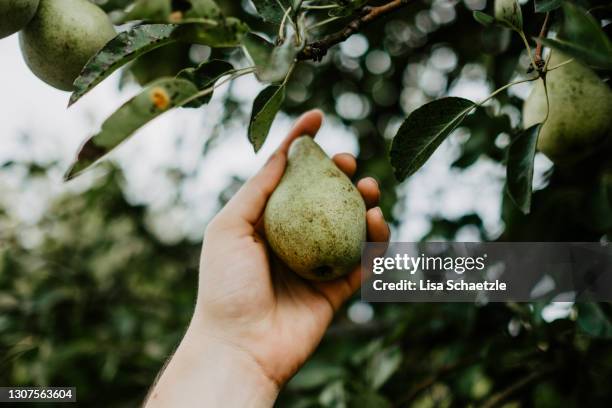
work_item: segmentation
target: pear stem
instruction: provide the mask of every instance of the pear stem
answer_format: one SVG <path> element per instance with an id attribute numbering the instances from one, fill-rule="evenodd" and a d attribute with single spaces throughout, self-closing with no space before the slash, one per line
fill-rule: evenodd
<path id="1" fill-rule="evenodd" d="M 528 53 L 533 69 L 536 69 L 537 65 L 532 53 L 531 47 L 529 44 L 524 32 L 522 30 L 518 31 L 517 31 L 523 42 Z M 528 72 L 530 72 L 532 68 L 530 68 Z"/>
<path id="2" fill-rule="evenodd" d="M 574 61 L 574 58 L 570 58 L 570 59 L 556 65 L 550 68 L 547 68 L 546 71 L 547 72 L 557 69 L 561 67 Z"/>
<path id="3" fill-rule="evenodd" d="M 548 32 L 548 28 L 549 12 L 546 12 L 544 21 L 541 28 L 539 35 L 535 52 L 535 62 L 541 66 L 542 66 L 542 56 L 543 46 L 541 41 L 540 40 L 544 38 Z M 538 66 L 535 67 L 538 68 Z"/>
<path id="4" fill-rule="evenodd" d="M 529 78 L 512 82 L 505 85 L 499 88 L 493 92 L 486 98 L 478 103 L 475 104 L 476 107 L 481 106 L 501 92 L 515 85 L 527 82 L 530 82 L 535 80 L 539 78 L 539 76 L 537 76 L 533 78 Z"/>

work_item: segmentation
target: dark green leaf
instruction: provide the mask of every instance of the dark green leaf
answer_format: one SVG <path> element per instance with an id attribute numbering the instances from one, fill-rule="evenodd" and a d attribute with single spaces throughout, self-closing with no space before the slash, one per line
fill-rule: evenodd
<path id="1" fill-rule="evenodd" d="M 548 12 L 556 9 L 560 7 L 562 3 L 562 0 L 534 0 L 535 6 L 535 12 L 540 13 Z"/>
<path id="2" fill-rule="evenodd" d="M 588 65 L 589 65 L 595 68 L 606 69 L 612 69 L 612 54 L 607 54 L 601 53 L 588 46 L 583 46 L 575 43 L 557 39 L 542 39 L 541 41 L 544 45 L 560 51 L 569 56 L 577 59 Z"/>
<path id="3" fill-rule="evenodd" d="M 202 63 L 197 68 L 187 68 L 181 71 L 177 74 L 177 78 L 181 78 L 186 79 L 195 84 L 199 91 L 211 87 L 218 79 L 227 74 L 235 68 L 228 62 L 220 60 L 211 60 Z M 212 92 L 184 105 L 185 107 L 196 108 L 208 103 L 212 98 L 213 94 Z"/>
<path id="4" fill-rule="evenodd" d="M 280 24 L 287 9 L 292 6 L 292 0 L 253 0 L 253 4 L 254 4 L 259 14 L 265 21 L 277 24 Z"/>
<path id="5" fill-rule="evenodd" d="M 256 152 L 259 150 L 265 141 L 273 121 L 281 106 L 285 97 L 285 85 L 278 86 L 274 85 L 266 88 L 260 92 L 254 101 L 248 131 L 248 137 Z"/>
<path id="6" fill-rule="evenodd" d="M 453 97 L 447 97 L 426 104 L 412 112 L 399 129 L 393 141 L 390 153 L 391 163 L 395 170 L 395 175 L 398 180 L 402 181 L 420 168 L 449 134 L 456 128 L 475 105 L 472 101 L 463 98 Z"/>
<path id="7" fill-rule="evenodd" d="M 88 139 L 81 148 L 74 163 L 65 176 L 66 180 L 72 179 L 90 166 L 125 140 L 141 127 L 155 118 L 173 108 L 187 103 L 199 91 L 192 82 L 183 79 L 165 78 L 152 83 L 136 96 L 127 102 L 116 111 L 103 123 L 100 132 Z"/>
<path id="8" fill-rule="evenodd" d="M 597 303 L 580 303 L 577 305 L 578 309 L 578 320 L 577 318 L 578 325 L 582 330 L 593 337 L 612 338 L 612 323 Z"/>
<path id="9" fill-rule="evenodd" d="M 128 62 L 147 52 L 177 40 L 172 36 L 177 26 L 169 24 L 151 24 L 138 26 L 120 34 L 110 41 L 94 56 L 88 62 L 74 82 L 75 90 L 70 98 L 69 106 L 73 104 L 95 86 L 117 69 Z"/>
<path id="10" fill-rule="evenodd" d="M 284 80 L 290 70 L 292 65 L 299 50 L 295 45 L 293 39 L 288 39 L 281 45 L 275 46 L 263 38 L 253 33 L 248 33 L 243 38 L 243 46 L 246 54 L 249 56 L 256 68 L 256 76 L 261 82 L 268 83 L 278 82 Z"/>
<path id="11" fill-rule="evenodd" d="M 562 32 L 560 38 L 554 39 L 542 39 L 543 44 L 563 52 L 568 55 L 578 59 L 589 65 L 599 68 L 608 69 L 612 69 L 612 43 L 595 19 L 584 10 L 577 6 L 568 2 L 563 2 L 564 20 Z"/>
<path id="12" fill-rule="evenodd" d="M 524 130 L 517 135 L 509 146 L 507 161 L 507 190 L 510 197 L 517 207 L 525 214 L 529 213 L 531 205 L 532 184 L 534 168 L 534 160 L 539 132 L 541 127 L 539 123 Z"/>
<path id="13" fill-rule="evenodd" d="M 495 22 L 495 18 L 494 17 L 483 12 L 477 11 L 473 11 L 473 18 L 479 23 L 486 27 L 491 25 Z"/>

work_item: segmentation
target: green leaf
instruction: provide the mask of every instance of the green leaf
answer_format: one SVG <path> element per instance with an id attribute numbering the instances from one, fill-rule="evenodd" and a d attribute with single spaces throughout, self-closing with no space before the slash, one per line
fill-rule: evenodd
<path id="1" fill-rule="evenodd" d="M 291 0 L 253 0 L 253 3 L 259 14 L 264 20 L 271 23 L 280 24 L 287 8 L 292 7 Z"/>
<path id="2" fill-rule="evenodd" d="M 300 49 L 297 47 L 292 39 L 288 39 L 282 44 L 275 47 L 274 45 L 263 38 L 253 33 L 247 33 L 243 38 L 243 47 L 246 54 L 249 57 L 256 68 L 256 76 L 261 82 L 268 83 L 278 82 L 284 80 L 292 66 L 296 56 Z"/>
<path id="3" fill-rule="evenodd" d="M 73 104 L 95 86 L 120 67 L 130 61 L 147 52 L 177 40 L 172 36 L 178 26 L 169 24 L 152 24 L 138 26 L 128 31 L 121 33 L 110 41 L 94 56 L 88 62 L 74 82 L 75 90 L 70 97 L 69 106 Z"/>
<path id="4" fill-rule="evenodd" d="M 581 330 L 594 337 L 607 338 L 612 338 L 612 323 L 597 303 L 585 303 L 577 303 L 578 313 L 577 323 Z"/>
<path id="5" fill-rule="evenodd" d="M 211 60 L 202 63 L 197 68 L 186 68 L 179 72 L 176 77 L 186 79 L 195 84 L 200 91 L 213 86 L 216 81 L 230 72 L 234 70 L 233 65 L 228 62 L 220 60 Z M 196 108 L 208 103 L 212 98 L 213 92 L 212 92 L 184 105 L 185 107 Z"/>
<path id="6" fill-rule="evenodd" d="M 543 45 L 550 47 L 579 60 L 586 64 L 595 68 L 611 70 L 612 68 L 612 54 L 607 54 L 601 53 L 588 46 L 585 47 L 581 45 L 574 43 L 558 39 L 541 39 Z"/>
<path id="7" fill-rule="evenodd" d="M 453 97 L 439 99 L 424 105 L 412 112 L 399 129 L 393 141 L 390 153 L 391 163 L 395 170 L 396 178 L 401 181 L 418 170 L 434 152 L 442 142 L 462 121 L 465 117 L 475 106 L 473 102 L 463 98 Z"/>
<path id="8" fill-rule="evenodd" d="M 605 69 L 612 69 L 612 43 L 595 19 L 584 10 L 571 3 L 563 2 L 564 20 L 562 32 L 562 37 L 555 39 L 543 39 L 542 43 L 548 46 L 559 50 L 568 55 L 576 58 L 593 67 Z"/>
<path id="9" fill-rule="evenodd" d="M 265 141 L 273 121 L 281 106 L 285 97 L 285 85 L 272 85 L 262 90 L 254 100 L 248 131 L 248 137 L 256 152 L 259 150 Z"/>
<path id="10" fill-rule="evenodd" d="M 184 79 L 168 78 L 163 78 L 146 87 L 142 92 L 127 102 L 116 111 L 103 123 L 100 132 L 88 139 L 81 148 L 74 163 L 65 176 L 65 180 L 70 180 L 89 167 L 125 140 L 141 127 L 150 121 L 173 108 L 187 103 L 199 91 L 194 84 Z"/>
<path id="11" fill-rule="evenodd" d="M 495 18 L 492 16 L 483 12 L 477 11 L 473 11 L 473 17 L 477 22 L 486 27 L 487 27 L 495 23 Z"/>
<path id="12" fill-rule="evenodd" d="M 560 7 L 562 3 L 562 0 L 534 0 L 535 10 L 536 13 L 543 13 L 547 12 L 552 11 Z"/>
<path id="13" fill-rule="evenodd" d="M 155 24 L 141 25 L 120 34 L 110 41 L 94 56 L 88 62 L 74 83 L 75 90 L 70 98 L 69 106 L 73 104 L 89 91 L 121 66 L 150 51 L 167 44 L 179 41 L 208 45 L 212 47 L 227 47 L 239 45 L 243 34 L 247 32 L 248 27 L 238 19 L 228 18 L 224 23 L 213 25 L 208 22 L 191 22 L 183 24 Z"/>
<path id="14" fill-rule="evenodd" d="M 532 184 L 534 169 L 534 160 L 539 132 L 541 128 L 541 124 L 536 124 L 524 130 L 517 135 L 511 143 L 508 149 L 507 164 L 507 190 L 511 199 L 524 215 L 529 213 L 531 204 Z"/>

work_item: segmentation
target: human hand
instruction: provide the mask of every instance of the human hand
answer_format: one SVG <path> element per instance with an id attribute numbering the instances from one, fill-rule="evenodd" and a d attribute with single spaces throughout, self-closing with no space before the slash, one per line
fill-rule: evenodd
<path id="1" fill-rule="evenodd" d="M 337 310 L 358 288 L 361 282 L 361 270 L 360 266 L 346 276 L 330 282 L 313 282 L 304 280 L 289 270 L 268 251 L 262 225 L 262 216 L 268 199 L 278 184 L 285 169 L 288 149 L 293 140 L 304 134 L 315 136 L 323 119 L 320 111 L 309 111 L 301 117 L 278 149 L 260 171 L 244 185 L 209 224 L 205 234 L 200 269 L 199 290 L 195 313 L 186 336 L 152 394 L 149 405 L 159 400 L 178 405 L 172 395 L 181 400 L 180 405 L 202 405 L 203 400 L 225 406 L 240 405 L 261 406 L 272 405 L 279 388 L 284 385 L 314 351 Z M 386 242 L 389 238 L 389 229 L 377 204 L 381 193 L 374 178 L 365 178 L 356 183 L 368 209 L 366 216 L 369 241 Z M 199 400 L 189 400 L 185 382 L 179 387 L 184 390 L 165 390 L 164 381 L 171 369 L 175 375 L 185 374 Z M 347 153 L 332 157 L 336 165 L 350 177 L 356 172 L 356 159 Z M 226 376 L 241 385 L 237 390 L 227 392 L 227 386 L 221 378 Z M 217 383 L 209 392 L 217 393 L 217 397 L 204 391 L 202 382 Z M 207 365 L 217 371 L 215 375 L 207 374 Z M 184 362 L 174 364 L 176 359 Z"/>

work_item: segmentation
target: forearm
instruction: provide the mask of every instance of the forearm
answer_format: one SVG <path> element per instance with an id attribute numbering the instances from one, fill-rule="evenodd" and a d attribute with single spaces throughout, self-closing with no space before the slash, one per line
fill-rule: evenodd
<path id="1" fill-rule="evenodd" d="M 175 406 L 184 407 L 220 406 L 227 407 L 272 407 L 278 392 L 277 386 L 263 374 L 258 364 L 245 353 L 190 328 L 151 392 L 146 403 L 146 408 Z"/>

